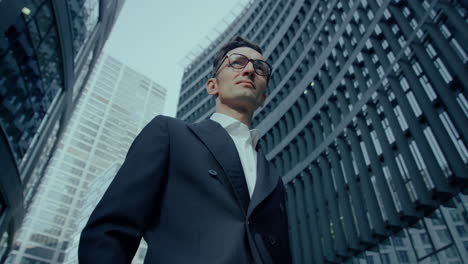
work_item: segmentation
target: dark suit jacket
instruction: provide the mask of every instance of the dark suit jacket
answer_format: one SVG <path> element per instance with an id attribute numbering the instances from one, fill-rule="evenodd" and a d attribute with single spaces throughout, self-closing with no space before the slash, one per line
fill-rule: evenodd
<path id="1" fill-rule="evenodd" d="M 284 186 L 280 178 L 269 165 L 260 149 L 258 149 L 258 165 L 256 186 L 250 202 L 244 203 L 235 182 L 237 176 L 244 177 L 242 166 L 234 143 L 226 131 L 217 123 L 211 120 L 206 120 L 199 123 L 189 124 L 176 119 L 158 115 L 142 131 L 135 139 L 120 170 L 90 217 L 88 222 L 82 233 L 79 248 L 79 263 L 130 263 L 138 247 L 141 237 L 145 239 L 148 245 L 145 263 L 171 264 L 204 263 L 290 263 L 291 259 L 284 202 L 285 196 Z"/>

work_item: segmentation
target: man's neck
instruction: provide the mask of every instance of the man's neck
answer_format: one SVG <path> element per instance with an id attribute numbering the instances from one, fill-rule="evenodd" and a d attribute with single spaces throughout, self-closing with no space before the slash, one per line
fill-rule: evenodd
<path id="1" fill-rule="evenodd" d="M 216 112 L 222 114 L 229 116 L 241 122 L 249 127 L 250 127 L 251 123 L 252 113 L 239 111 L 235 109 L 225 107 L 221 107 L 217 105 L 216 108 Z"/>

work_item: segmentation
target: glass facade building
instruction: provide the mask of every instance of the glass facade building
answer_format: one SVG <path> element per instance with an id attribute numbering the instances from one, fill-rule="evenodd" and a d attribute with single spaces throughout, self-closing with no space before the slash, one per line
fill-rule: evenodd
<path id="1" fill-rule="evenodd" d="M 79 215 L 76 219 L 77 225 L 77 229 L 71 237 L 70 244 L 66 251 L 66 255 L 65 260 L 63 263 L 70 264 L 78 263 L 78 249 L 80 236 L 79 232 L 83 229 L 87 222 L 90 215 L 104 194 L 115 175 L 118 171 L 121 165 L 116 162 L 110 166 L 99 175 L 92 181 L 90 182 L 87 194 L 83 201 L 84 201 Z"/>
<path id="2" fill-rule="evenodd" d="M 123 162 L 128 149 L 139 131 L 156 115 L 163 112 L 166 90 L 145 76 L 135 71 L 109 55 L 103 54 L 97 61 L 83 92 L 78 101 L 77 106 L 52 157 L 38 190 L 15 240 L 12 251 L 7 260 L 8 264 L 37 263 L 64 263 L 68 247 L 77 247 L 76 241 L 89 216 L 105 190 L 104 185 L 108 185 L 113 177 L 112 173 L 117 163 Z M 73 255 L 69 257 L 69 262 L 77 264 L 76 251 L 70 250 Z"/>
<path id="3" fill-rule="evenodd" d="M 66 253 L 64 264 L 73 264 L 78 263 L 78 249 L 81 232 L 85 226 L 92 212 L 99 202 L 120 168 L 121 163 L 116 162 L 95 178 L 95 180 L 90 183 L 88 194 L 84 201 L 83 205 L 80 211 L 80 215 L 77 220 L 77 229 L 73 235 L 69 246 Z M 143 264 L 147 248 L 146 242 L 142 239 L 139 247 L 131 264 Z"/>
<path id="4" fill-rule="evenodd" d="M 466 1 L 423 0 L 419 1 L 385 0 L 322 1 L 316 0 L 283 1 L 266 0 L 251 2 L 227 30 L 190 64 L 184 72 L 177 115 L 181 119 L 194 122 L 208 118 L 214 111 L 215 102 L 205 91 L 204 85 L 211 76 L 211 63 L 215 52 L 226 41 L 238 34 L 260 44 L 274 71 L 269 83 L 265 105 L 254 113 L 253 123 L 262 133 L 260 143 L 271 161 L 282 175 L 286 186 L 289 224 L 294 263 L 468 263 L 468 189 L 468 141 L 468 66 L 468 15 Z"/>
<path id="5" fill-rule="evenodd" d="M 77 0 L 2 0 L 0 4 L 0 123 L 0 148 L 2 173 L 0 179 L 0 263 L 4 260 L 11 247 L 15 232 L 20 225 L 41 180 L 45 168 L 71 114 L 81 91 L 100 52 L 120 11 L 123 1 Z"/>

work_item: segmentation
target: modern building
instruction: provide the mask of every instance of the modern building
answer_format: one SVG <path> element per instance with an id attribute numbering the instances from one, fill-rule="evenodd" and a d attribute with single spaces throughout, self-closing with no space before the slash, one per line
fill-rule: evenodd
<path id="1" fill-rule="evenodd" d="M 106 169 L 91 182 L 88 188 L 87 196 L 84 199 L 83 205 L 80 211 L 80 215 L 76 218 L 77 225 L 77 229 L 71 237 L 70 243 L 66 251 L 66 255 L 65 260 L 63 263 L 68 264 L 73 264 L 78 263 L 78 249 L 80 236 L 79 231 L 83 229 L 87 222 L 92 212 L 100 200 L 110 184 L 113 179 L 115 175 L 121 167 L 121 163 L 116 162 Z"/>
<path id="2" fill-rule="evenodd" d="M 139 131 L 155 116 L 163 112 L 166 90 L 153 81 L 108 55 L 104 54 L 99 57 L 68 124 L 46 170 L 44 177 L 15 240 L 13 249 L 7 260 L 9 264 L 16 263 L 63 263 L 68 249 L 87 220 L 91 212 L 103 193 L 92 193 L 97 188 L 102 192 L 105 185 L 109 184 L 117 162 L 122 163 L 131 144 Z"/>
<path id="3" fill-rule="evenodd" d="M 42 178 L 43 171 L 73 109 L 92 68 L 110 32 L 124 1 L 94 0 L 1 0 L 0 5 L 0 123 L 0 167 L 2 171 L 0 179 L 0 262 L 3 261 L 11 247 L 15 232 L 18 228 Z"/>
<path id="4" fill-rule="evenodd" d="M 78 263 L 78 249 L 81 232 L 85 226 L 90 216 L 117 173 L 121 166 L 121 163 L 116 162 L 109 167 L 109 168 L 99 175 L 92 181 L 88 190 L 88 195 L 84 199 L 83 205 L 80 211 L 80 215 L 77 219 L 77 224 L 78 228 L 72 236 L 69 247 L 66 251 L 65 264 L 74 264 Z M 146 253 L 147 245 L 142 238 L 141 244 L 131 264 L 143 264 Z"/>
<path id="5" fill-rule="evenodd" d="M 214 112 L 214 101 L 205 91 L 204 85 L 212 73 L 211 63 L 215 52 L 231 37 L 240 35 L 260 44 L 274 71 L 269 83 L 266 104 L 254 114 L 253 123 L 262 133 L 260 144 L 283 177 L 286 186 L 289 224 L 294 263 L 468 263 L 468 150 L 468 45 L 467 1 L 422 0 L 418 1 L 386 0 L 327 1 L 311 0 L 252 1 L 226 30 L 206 49 L 187 66 L 183 76 L 177 117 L 194 123 L 207 118 Z"/>

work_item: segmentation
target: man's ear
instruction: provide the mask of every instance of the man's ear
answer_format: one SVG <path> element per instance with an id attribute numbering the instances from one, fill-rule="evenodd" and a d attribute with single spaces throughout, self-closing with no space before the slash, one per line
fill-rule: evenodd
<path id="1" fill-rule="evenodd" d="M 205 86 L 206 86 L 207 93 L 211 95 L 217 96 L 218 94 L 218 86 L 217 82 L 215 78 L 211 78 L 209 79 L 208 79 Z"/>

